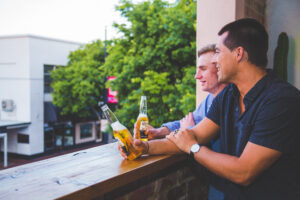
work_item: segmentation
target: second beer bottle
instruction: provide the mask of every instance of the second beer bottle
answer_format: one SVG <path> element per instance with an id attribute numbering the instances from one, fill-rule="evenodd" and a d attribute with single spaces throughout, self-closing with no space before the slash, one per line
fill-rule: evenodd
<path id="1" fill-rule="evenodd" d="M 140 107 L 140 112 L 137 119 L 137 127 L 136 134 L 137 138 L 142 140 L 143 141 L 148 141 L 148 136 L 146 132 L 146 131 L 149 121 L 147 114 L 147 101 L 146 96 L 141 96 Z"/>
<path id="2" fill-rule="evenodd" d="M 116 139 L 117 139 L 123 150 L 126 154 L 128 159 L 131 160 L 132 160 L 138 157 L 142 154 L 142 150 L 140 149 L 135 148 L 133 145 L 133 138 L 131 134 L 127 128 L 119 122 L 115 115 L 114 114 L 109 108 L 107 105 L 105 105 L 101 107 L 101 108 L 104 114 L 111 126 L 113 130 L 113 134 Z"/>

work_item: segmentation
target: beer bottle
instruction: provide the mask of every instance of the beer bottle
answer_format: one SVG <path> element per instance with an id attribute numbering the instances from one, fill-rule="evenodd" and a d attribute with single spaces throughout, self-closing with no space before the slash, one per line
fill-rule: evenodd
<path id="1" fill-rule="evenodd" d="M 133 145 L 133 138 L 131 134 L 127 128 L 119 122 L 115 115 L 114 114 L 109 108 L 107 105 L 105 105 L 101 107 L 101 108 L 104 114 L 111 126 L 113 130 L 113 134 L 116 139 L 117 139 L 123 150 L 126 154 L 128 159 L 131 160 L 132 160 L 138 157 L 142 154 L 142 150 L 140 149 L 135 148 Z"/>
<path id="2" fill-rule="evenodd" d="M 136 134 L 137 138 L 142 140 L 144 141 L 148 141 L 148 137 L 146 131 L 147 126 L 149 122 L 149 120 L 147 114 L 147 101 L 146 96 L 141 96 L 140 107 L 140 112 L 137 119 L 137 127 Z"/>

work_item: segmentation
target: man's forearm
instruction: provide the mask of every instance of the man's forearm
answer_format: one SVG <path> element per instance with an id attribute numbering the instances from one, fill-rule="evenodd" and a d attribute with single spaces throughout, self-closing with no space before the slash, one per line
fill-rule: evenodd
<path id="1" fill-rule="evenodd" d="M 159 132 L 159 137 L 162 138 L 163 138 L 171 132 L 169 129 L 170 128 L 164 127 L 160 127 L 162 128 L 158 128 Z"/>
<path id="2" fill-rule="evenodd" d="M 243 166 L 239 161 L 238 157 L 228 155 L 214 152 L 208 148 L 204 146 L 202 146 L 199 152 L 195 154 L 195 160 L 216 174 L 230 180 L 231 181 L 240 184 L 246 184 L 247 180 L 248 180 L 246 176 L 248 175 L 247 171 L 247 167 Z M 168 139 L 164 138 L 165 139 L 160 139 L 152 140 L 148 141 L 149 147 L 148 154 L 152 155 L 167 154 L 174 154 L 185 153 L 179 149 L 175 144 Z"/>
<path id="3" fill-rule="evenodd" d="M 195 154 L 195 159 L 201 164 L 216 174 L 225 178 L 235 183 L 246 186 L 250 184 L 257 176 L 272 165 L 281 155 L 281 153 L 275 150 L 271 149 L 251 143 L 248 143 L 245 148 L 244 151 L 240 157 L 232 156 L 227 154 L 217 153 L 204 146 L 201 147 L 199 152 Z"/>
<path id="4" fill-rule="evenodd" d="M 195 155 L 195 160 L 214 173 L 231 181 L 239 184 L 243 184 L 244 180 L 246 180 L 246 177 L 245 177 L 247 173 L 243 170 L 243 166 L 241 166 L 238 162 L 238 157 L 227 155 L 228 154 L 217 153 L 204 146 L 201 146 L 200 151 L 196 154 Z"/>
<path id="5" fill-rule="evenodd" d="M 152 140 L 148 141 L 149 147 L 148 154 L 152 155 L 165 154 L 173 154 L 184 153 L 172 142 L 167 139 L 163 138 L 164 139 L 160 139 Z"/>

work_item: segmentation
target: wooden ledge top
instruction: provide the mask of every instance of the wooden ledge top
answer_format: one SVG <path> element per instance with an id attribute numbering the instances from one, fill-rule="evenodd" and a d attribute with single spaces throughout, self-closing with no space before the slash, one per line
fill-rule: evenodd
<path id="1" fill-rule="evenodd" d="M 175 155 L 143 156 L 133 161 L 125 160 L 119 153 L 117 149 L 117 143 L 112 143 L 56 157 L 0 171 L 0 199 L 55 199 L 92 199 L 144 177 L 161 170 L 186 159 L 186 155 Z"/>

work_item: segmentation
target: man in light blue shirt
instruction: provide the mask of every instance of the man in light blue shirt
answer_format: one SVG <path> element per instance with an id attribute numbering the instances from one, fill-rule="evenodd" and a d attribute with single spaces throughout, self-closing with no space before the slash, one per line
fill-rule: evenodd
<path id="1" fill-rule="evenodd" d="M 204 47 L 198 51 L 198 62 L 197 71 L 195 75 L 195 79 L 200 82 L 202 91 L 209 92 L 208 96 L 203 100 L 196 110 L 190 113 L 180 120 L 169 122 L 162 124 L 162 127 L 158 128 L 152 128 L 148 130 L 148 135 L 149 139 L 154 139 L 163 138 L 171 132 L 175 130 L 180 128 L 182 129 L 191 128 L 201 121 L 206 115 L 214 98 L 221 91 L 222 91 L 226 84 L 219 84 L 218 81 L 217 71 L 216 64 L 212 61 L 215 53 L 215 46 L 214 44 L 208 45 Z"/>

